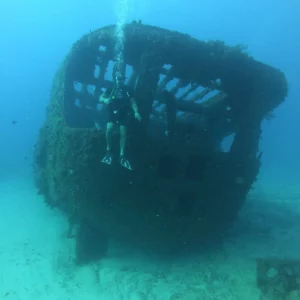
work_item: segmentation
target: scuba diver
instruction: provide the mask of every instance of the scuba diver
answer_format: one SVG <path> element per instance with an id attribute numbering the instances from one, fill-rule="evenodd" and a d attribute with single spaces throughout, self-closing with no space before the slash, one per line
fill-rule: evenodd
<path id="1" fill-rule="evenodd" d="M 132 167 L 129 161 L 125 155 L 125 151 L 127 135 L 127 130 L 130 119 L 131 112 L 134 112 L 134 118 L 141 122 L 141 116 L 138 110 L 137 104 L 135 99 L 133 95 L 133 90 L 129 86 L 125 85 L 125 77 L 120 73 L 115 76 L 115 83 L 114 87 L 106 90 L 106 92 L 99 97 L 99 102 L 105 104 L 107 109 L 108 118 L 106 128 L 106 153 L 101 161 L 106 164 L 111 165 L 113 161 L 113 156 L 111 152 L 112 140 L 113 133 L 115 126 L 119 126 L 120 134 L 120 156 L 119 160 L 121 165 L 127 169 L 132 170 Z"/>

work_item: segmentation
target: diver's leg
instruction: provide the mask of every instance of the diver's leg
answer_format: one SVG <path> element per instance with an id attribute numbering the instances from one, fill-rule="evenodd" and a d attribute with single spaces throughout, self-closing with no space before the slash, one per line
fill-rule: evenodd
<path id="1" fill-rule="evenodd" d="M 127 135 L 127 127 L 123 125 L 121 125 L 120 128 L 120 156 L 124 156 L 125 155 L 125 151 Z"/>
<path id="2" fill-rule="evenodd" d="M 132 170 L 132 167 L 129 161 L 125 156 L 125 152 L 127 136 L 127 127 L 124 125 L 120 125 L 120 164 L 124 167 L 130 170 Z"/>
<path id="3" fill-rule="evenodd" d="M 113 122 L 109 122 L 107 123 L 106 136 L 106 153 L 102 160 L 103 163 L 110 164 L 112 163 L 112 156 L 111 152 L 112 142 L 112 138 L 114 126 L 114 124 Z"/>
<path id="4" fill-rule="evenodd" d="M 107 123 L 106 136 L 106 145 L 107 143 L 106 148 L 107 152 L 110 152 L 111 151 L 112 143 L 112 137 L 114 128 L 114 124 L 113 122 L 109 122 Z"/>

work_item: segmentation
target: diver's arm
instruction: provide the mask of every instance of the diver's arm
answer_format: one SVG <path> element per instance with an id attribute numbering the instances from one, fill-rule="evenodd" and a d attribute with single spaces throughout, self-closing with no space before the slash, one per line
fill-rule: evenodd
<path id="1" fill-rule="evenodd" d="M 141 121 L 141 116 L 138 110 L 138 107 L 136 101 L 134 97 L 131 97 L 130 100 L 131 102 L 131 106 L 134 112 L 135 116 L 135 118 L 139 121 Z"/>
<path id="2" fill-rule="evenodd" d="M 110 101 L 110 99 L 108 95 L 104 93 L 105 94 L 101 94 L 99 98 L 99 102 L 101 103 L 108 104 Z"/>
<path id="3" fill-rule="evenodd" d="M 134 113 L 138 113 L 138 109 L 136 101 L 134 97 L 131 97 L 130 99 L 132 110 L 133 108 Z"/>

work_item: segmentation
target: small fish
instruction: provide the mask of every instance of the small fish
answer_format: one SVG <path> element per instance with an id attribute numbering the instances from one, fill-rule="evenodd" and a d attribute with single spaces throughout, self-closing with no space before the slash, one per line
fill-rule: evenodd
<path id="1" fill-rule="evenodd" d="M 12 124 L 14 125 L 18 123 L 17 122 L 16 120 L 12 120 Z"/>

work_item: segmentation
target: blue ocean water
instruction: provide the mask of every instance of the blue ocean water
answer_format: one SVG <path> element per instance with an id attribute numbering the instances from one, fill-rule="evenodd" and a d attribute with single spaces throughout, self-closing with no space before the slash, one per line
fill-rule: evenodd
<path id="1" fill-rule="evenodd" d="M 300 124 L 299 120 L 300 108 L 298 101 L 300 92 L 299 78 L 300 74 L 299 1 L 295 0 L 284 2 L 277 0 L 255 1 L 221 0 L 190 1 L 174 0 L 159 1 L 118 0 L 114 1 L 78 0 L 73 3 L 65 0 L 59 1 L 14 0 L 0 2 L 0 83 L 1 94 L 0 126 L 1 130 L 0 171 L 0 299 L 196 299 L 201 294 L 202 299 L 259 299 L 255 275 L 255 258 L 260 257 L 275 257 L 299 259 L 300 191 Z M 122 249 L 96 266 L 77 269 L 70 259 L 73 245 L 64 239 L 66 220 L 60 214 L 45 207 L 41 198 L 36 194 L 32 174 L 33 152 L 39 129 L 43 123 L 49 98 L 53 76 L 74 42 L 89 31 L 107 25 L 125 21 L 140 20 L 144 23 L 182 32 L 202 40 L 223 40 L 228 45 L 243 44 L 248 46 L 248 53 L 256 59 L 279 69 L 285 73 L 289 86 L 289 93 L 285 102 L 274 111 L 275 118 L 264 122 L 261 149 L 263 153 L 263 163 L 259 179 L 247 202 L 238 222 L 220 251 L 174 263 L 158 262 L 154 265 L 141 255 Z"/>

